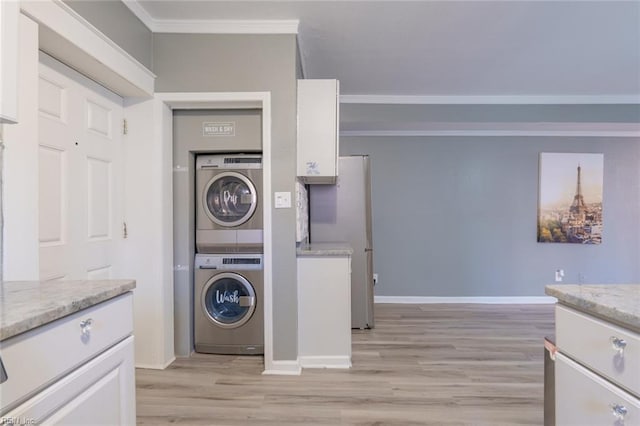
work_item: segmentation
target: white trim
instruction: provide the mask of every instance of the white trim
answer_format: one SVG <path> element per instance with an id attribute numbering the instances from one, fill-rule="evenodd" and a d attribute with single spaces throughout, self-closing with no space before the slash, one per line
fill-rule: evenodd
<path id="1" fill-rule="evenodd" d="M 556 298 L 550 296 L 494 297 L 433 297 L 411 296 L 374 296 L 374 303 L 414 304 L 504 304 L 552 304 L 557 302 Z"/>
<path id="2" fill-rule="evenodd" d="M 293 368 L 289 363 L 293 363 L 300 368 L 297 361 L 273 361 L 273 317 L 272 284 L 273 280 L 272 265 L 272 199 L 271 178 L 271 99 L 270 92 L 180 92 L 178 93 L 156 93 L 156 99 L 163 101 L 170 109 L 217 108 L 232 108 L 241 105 L 253 104 L 257 105 L 262 109 L 263 181 L 263 190 L 265 195 L 263 199 L 263 215 L 264 229 L 263 233 L 264 245 L 264 311 L 265 319 L 264 324 L 265 374 L 295 374 L 290 372 Z M 168 140 L 173 138 L 169 135 L 164 135 Z M 171 203 L 167 203 L 168 207 L 171 208 Z M 286 372 L 276 373 L 282 370 Z"/>
<path id="3" fill-rule="evenodd" d="M 265 375 L 300 375 L 302 370 L 300 365 L 298 361 L 293 360 L 289 361 L 272 361 L 270 367 L 265 369 L 262 374 Z M 266 359 L 265 362 L 266 365 Z"/>
<path id="4" fill-rule="evenodd" d="M 479 130 L 426 130 L 348 130 L 340 131 L 340 137 L 422 137 L 429 136 L 433 137 L 444 136 L 454 136 L 463 137 L 467 136 L 480 137 L 517 137 L 521 136 L 544 137 L 604 137 L 627 138 L 635 138 L 640 137 L 640 130 L 604 130 L 600 131 L 588 130 Z"/>
<path id="5" fill-rule="evenodd" d="M 204 20 L 182 19 L 159 19 L 153 18 L 139 2 L 138 0 L 123 0 L 123 2 L 131 11 L 148 29 L 154 33 L 229 34 L 298 34 L 299 24 L 299 20 L 295 19 L 251 20 L 229 19 L 210 19 Z"/>
<path id="6" fill-rule="evenodd" d="M 298 34 L 299 20 L 231 20 L 213 19 L 211 20 L 154 20 L 153 29 L 153 33 L 179 33 L 202 34 Z"/>
<path id="7" fill-rule="evenodd" d="M 149 97 L 153 96 L 155 75 L 123 49 L 87 21 L 67 5 L 60 0 L 41 0 L 20 3 L 22 12 L 40 24 L 40 49 L 103 85 L 123 97 Z"/>
<path id="8" fill-rule="evenodd" d="M 123 0 L 123 2 L 130 10 L 148 29 L 154 33 L 174 33 L 227 34 L 298 34 L 299 20 L 295 19 L 283 20 L 250 20 L 228 19 L 208 19 L 204 20 L 184 19 L 154 19 L 141 4 L 136 0 Z"/>
<path id="9" fill-rule="evenodd" d="M 409 96 L 387 95 L 340 95 L 340 103 L 351 104 L 429 104 L 458 105 L 471 104 L 475 105 L 484 104 L 507 105 L 554 104 L 640 104 L 640 94 L 636 95 L 551 95 L 547 96 L 529 95 L 506 95 L 466 96 L 444 95 Z"/>
<path id="10" fill-rule="evenodd" d="M 146 369 L 163 370 L 167 368 L 170 365 L 177 359 L 174 355 L 172 358 L 171 358 L 163 364 L 142 364 L 136 363 L 135 366 L 136 369 Z"/>
<path id="11" fill-rule="evenodd" d="M 149 30 L 153 32 L 153 29 L 155 22 L 154 18 L 151 17 L 143 6 L 136 0 L 123 0 L 123 2 L 130 10 Z"/>
<path id="12" fill-rule="evenodd" d="M 350 356 L 299 356 L 299 362 L 302 368 L 329 368 L 346 369 L 351 368 L 352 365 Z"/>

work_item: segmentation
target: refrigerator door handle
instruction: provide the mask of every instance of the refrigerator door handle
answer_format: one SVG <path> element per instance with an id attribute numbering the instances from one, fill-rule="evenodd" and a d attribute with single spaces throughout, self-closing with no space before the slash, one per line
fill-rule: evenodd
<path id="1" fill-rule="evenodd" d="M 371 248 L 365 248 L 365 252 L 371 252 L 374 250 Z"/>

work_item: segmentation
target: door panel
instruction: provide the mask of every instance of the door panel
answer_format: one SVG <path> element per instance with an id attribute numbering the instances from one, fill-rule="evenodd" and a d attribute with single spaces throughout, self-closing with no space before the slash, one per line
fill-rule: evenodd
<path id="1" fill-rule="evenodd" d="M 88 237 L 90 241 L 98 239 L 106 239 L 111 237 L 111 221 L 109 216 L 112 211 L 111 199 L 110 195 L 112 191 L 112 183 L 111 162 L 93 158 L 88 158 L 87 161 L 88 217 Z"/>
<path id="2" fill-rule="evenodd" d="M 39 169 L 40 173 L 39 207 L 40 219 L 40 279 L 60 279 L 110 278 L 118 272 L 117 255 L 121 237 L 123 181 L 122 170 L 121 124 L 123 115 L 122 98 L 45 54 L 40 53 L 40 109 L 39 129 L 40 151 Z"/>
<path id="3" fill-rule="evenodd" d="M 66 88 L 58 82 L 52 81 L 41 75 L 39 79 L 39 112 L 48 116 L 49 118 L 57 120 L 64 123 L 66 122 L 65 116 L 66 116 L 65 112 L 67 108 L 66 97 Z"/>
<path id="4" fill-rule="evenodd" d="M 44 146 L 39 146 L 39 157 L 40 165 L 39 176 L 40 198 L 39 202 L 42 207 L 41 213 L 45 213 L 39 216 L 40 240 L 41 244 L 56 245 L 64 244 L 65 229 L 68 224 L 66 222 L 66 206 L 63 201 L 66 197 L 65 191 L 67 181 L 66 170 L 65 151 L 55 148 Z"/>

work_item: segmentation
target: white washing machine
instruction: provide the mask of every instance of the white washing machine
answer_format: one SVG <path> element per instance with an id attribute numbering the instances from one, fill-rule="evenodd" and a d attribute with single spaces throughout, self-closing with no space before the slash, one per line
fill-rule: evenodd
<path id="1" fill-rule="evenodd" d="M 229 354 L 264 354 L 263 271 L 263 254 L 196 254 L 195 262 L 194 301 L 194 331 L 195 351 L 202 353 Z"/>
<path id="2" fill-rule="evenodd" d="M 263 229 L 262 196 L 263 182 L 261 154 L 217 154 L 215 155 L 199 155 L 196 160 L 196 247 L 198 253 L 217 253 L 234 252 L 263 253 Z"/>

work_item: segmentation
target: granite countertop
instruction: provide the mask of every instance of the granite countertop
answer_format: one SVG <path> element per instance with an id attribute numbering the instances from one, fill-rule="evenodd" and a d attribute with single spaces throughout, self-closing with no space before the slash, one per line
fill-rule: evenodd
<path id="1" fill-rule="evenodd" d="M 0 283 L 0 341 L 4 340 L 37 327 L 122 294 L 135 288 L 135 280 L 78 280 L 76 281 L 20 281 Z"/>
<path id="2" fill-rule="evenodd" d="M 597 316 L 633 330 L 640 331 L 640 284 L 605 284 L 601 285 L 547 285 L 545 293 L 558 299 L 560 303 L 568 305 L 586 313 Z"/>
<path id="3" fill-rule="evenodd" d="M 334 243 L 317 243 L 303 244 L 297 248 L 297 257 L 314 257 L 325 256 L 329 257 L 334 256 L 351 256 L 353 253 L 353 248 L 347 243 L 338 242 Z"/>

